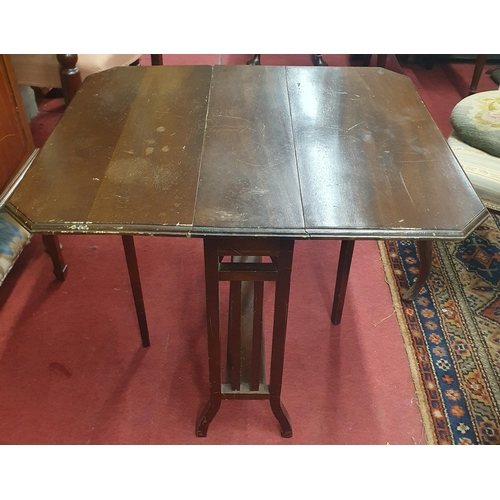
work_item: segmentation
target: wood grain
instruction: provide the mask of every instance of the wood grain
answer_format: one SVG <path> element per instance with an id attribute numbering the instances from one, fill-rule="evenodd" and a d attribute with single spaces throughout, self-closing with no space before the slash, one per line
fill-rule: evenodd
<path id="1" fill-rule="evenodd" d="M 459 239 L 467 236 L 488 214 L 408 77 L 379 68 L 282 67 L 264 66 L 156 66 L 148 67 L 116 68 L 87 78 L 10 201 L 10 212 L 34 232 L 153 234 L 200 236 L 219 235 L 306 238 L 328 238 Z"/>

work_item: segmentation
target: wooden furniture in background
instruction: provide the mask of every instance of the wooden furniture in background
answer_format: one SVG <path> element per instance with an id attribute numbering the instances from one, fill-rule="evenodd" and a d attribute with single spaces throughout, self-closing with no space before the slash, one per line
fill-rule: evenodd
<path id="1" fill-rule="evenodd" d="M 0 55 L 0 208 L 13 188 L 27 161 L 33 154 L 35 147 L 24 109 L 15 74 L 8 55 Z"/>
<path id="2" fill-rule="evenodd" d="M 488 55 L 478 55 L 476 61 L 473 75 L 471 83 L 469 90 L 469 96 L 475 93 L 481 76 L 483 72 L 487 59 Z"/>
<path id="3" fill-rule="evenodd" d="M 477 89 L 477 86 L 482 75 L 488 56 L 486 55 L 477 55 L 476 57 L 471 83 L 469 87 L 468 95 L 471 95 L 475 93 Z M 437 55 L 423 55 L 419 57 L 425 68 L 431 70 L 433 67 L 438 57 Z"/>
<path id="4" fill-rule="evenodd" d="M 16 73 L 19 84 L 33 87 L 46 88 L 62 88 L 66 105 L 68 105 L 79 88 L 82 82 L 89 75 L 120 66 L 139 65 L 140 54 L 46 54 L 12 54 L 11 58 L 13 68 Z M 151 56 L 152 65 L 163 65 L 162 55 L 155 54 Z"/>
<path id="5" fill-rule="evenodd" d="M 65 102 L 68 105 L 71 100 L 80 87 L 82 82 L 82 76 L 78 67 L 78 55 L 74 54 L 58 54 L 57 59 L 60 64 L 60 69 L 61 81 Z M 163 65 L 163 56 L 159 54 L 151 54 L 151 65 Z M 139 61 L 138 59 L 129 65 L 134 66 L 139 65 Z"/>
<path id="6" fill-rule="evenodd" d="M 328 65 L 324 60 L 321 54 L 316 54 L 312 56 L 313 58 L 313 62 L 314 66 L 328 66 Z M 247 61 L 247 65 L 260 65 L 261 63 L 261 54 L 255 54 L 251 59 Z"/>
<path id="7" fill-rule="evenodd" d="M 0 208 L 3 207 L 26 172 L 31 165 L 38 152 L 35 147 L 22 101 L 17 80 L 9 55 L 0 55 Z M 67 267 L 63 260 L 57 235 L 43 233 L 42 237 L 45 248 L 53 263 L 55 276 L 60 282 L 64 280 Z"/>

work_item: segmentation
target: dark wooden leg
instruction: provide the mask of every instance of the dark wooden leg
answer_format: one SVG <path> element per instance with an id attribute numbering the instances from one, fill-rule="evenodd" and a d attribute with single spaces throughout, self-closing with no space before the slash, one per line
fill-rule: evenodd
<path id="1" fill-rule="evenodd" d="M 346 292 L 351 263 L 355 240 L 343 240 L 341 246 L 334 295 L 334 299 L 332 308 L 331 321 L 334 325 L 340 324 L 342 315 Z"/>
<path id="2" fill-rule="evenodd" d="M 328 65 L 323 59 L 322 55 L 320 54 L 316 54 L 314 55 L 313 56 L 313 62 L 314 66 L 328 66 Z"/>
<path id="3" fill-rule="evenodd" d="M 469 95 L 475 94 L 478 84 L 486 63 L 487 55 L 478 55 L 476 61 L 473 75 L 471 83 L 469 90 Z"/>
<path id="4" fill-rule="evenodd" d="M 53 272 L 56 277 L 58 281 L 65 281 L 66 276 L 67 272 L 67 266 L 64 262 L 61 250 L 61 246 L 58 239 L 58 235 L 42 235 L 42 241 L 44 245 L 45 249 L 51 258 L 53 266 Z"/>
<path id="5" fill-rule="evenodd" d="M 274 415 L 280 424 L 282 437 L 287 438 L 292 437 L 292 430 L 289 416 L 281 401 L 281 394 L 284 359 L 287 320 L 291 273 L 293 254 L 294 240 L 281 240 L 280 249 L 278 277 L 275 290 L 275 303 L 271 359 L 269 393 L 270 393 L 270 405 Z"/>
<path id="6" fill-rule="evenodd" d="M 163 55 L 155 54 L 151 54 L 151 59 L 152 65 L 163 65 Z"/>
<path id="7" fill-rule="evenodd" d="M 416 242 L 420 263 L 420 268 L 418 276 L 412 285 L 407 291 L 403 293 L 402 298 L 405 301 L 412 301 L 425 283 L 430 273 L 432 262 L 432 241 L 428 240 L 417 240 Z"/>
<path id="8" fill-rule="evenodd" d="M 139 326 L 143 347 L 149 347 L 150 343 L 145 310 L 139 273 L 133 236 L 127 235 L 122 235 L 123 246 L 126 258 L 129 275 Z"/>
<path id="9" fill-rule="evenodd" d="M 72 99 L 80 87 L 82 82 L 81 75 L 77 66 L 77 62 L 78 58 L 76 54 L 58 54 L 57 58 L 60 65 L 60 76 L 63 93 L 66 106 L 70 103 Z"/>
<path id="10" fill-rule="evenodd" d="M 199 416 L 196 425 L 196 437 L 206 437 L 209 425 L 219 410 L 221 403 L 221 374 L 220 351 L 219 300 L 219 282 L 218 277 L 219 259 L 216 240 L 211 238 L 204 238 L 204 247 L 207 320 L 209 373 L 210 399 Z"/>
<path id="11" fill-rule="evenodd" d="M 421 55 L 417 58 L 423 65 L 425 69 L 429 70 L 433 69 L 434 65 L 436 61 L 436 55 Z"/>
<path id="12" fill-rule="evenodd" d="M 380 67 L 385 68 L 386 66 L 388 55 L 377 55 L 377 66 Z"/>
<path id="13" fill-rule="evenodd" d="M 246 62 L 248 63 L 245 64 L 250 65 L 259 65 L 261 64 L 260 57 L 261 59 L 261 55 L 259 54 L 255 54 L 253 58 Z"/>
<path id="14" fill-rule="evenodd" d="M 486 71 L 486 75 L 487 73 L 493 81 L 498 85 L 500 85 L 500 66 L 495 66 L 497 67 L 493 67 Z"/>

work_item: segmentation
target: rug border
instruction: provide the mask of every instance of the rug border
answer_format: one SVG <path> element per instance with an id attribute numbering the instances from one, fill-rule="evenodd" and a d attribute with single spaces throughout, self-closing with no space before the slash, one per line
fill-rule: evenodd
<path id="1" fill-rule="evenodd" d="M 400 292 L 392 272 L 392 268 L 387 249 L 385 240 L 378 240 L 378 245 L 384 272 L 386 277 L 386 281 L 388 285 L 393 303 L 394 309 L 400 329 L 408 359 L 411 374 L 415 388 L 418 406 L 420 411 L 427 444 L 438 444 L 428 403 L 425 397 L 426 391 L 423 383 L 415 356 L 411 334 L 408 328 L 406 320 L 403 313 L 403 307 Z"/>

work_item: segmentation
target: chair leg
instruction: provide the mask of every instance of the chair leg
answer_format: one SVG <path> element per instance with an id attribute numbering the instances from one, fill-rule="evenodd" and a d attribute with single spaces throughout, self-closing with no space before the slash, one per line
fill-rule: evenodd
<path id="1" fill-rule="evenodd" d="M 81 75 L 77 66 L 78 56 L 75 54 L 58 54 L 57 58 L 60 64 L 60 75 L 62 88 L 66 106 L 70 103 L 72 99 L 80 87 L 82 82 Z"/>
<path id="2" fill-rule="evenodd" d="M 247 61 L 246 65 L 260 65 L 261 63 L 260 59 L 261 55 L 259 54 L 255 54 L 253 58 Z"/>
<path id="3" fill-rule="evenodd" d="M 162 66 L 163 64 L 163 55 L 157 54 L 151 54 L 151 61 L 152 65 L 157 65 Z"/>
<path id="4" fill-rule="evenodd" d="M 469 90 L 469 95 L 475 94 L 475 93 L 487 59 L 487 55 L 478 55 L 476 61 L 473 75 L 471 83 Z"/>
<path id="5" fill-rule="evenodd" d="M 322 54 L 317 54 L 313 55 L 313 65 L 316 66 L 328 66 L 328 65 L 324 60 Z"/>
<path id="6" fill-rule="evenodd" d="M 386 68 L 387 61 L 388 55 L 377 55 L 377 66 L 382 68 Z"/>

